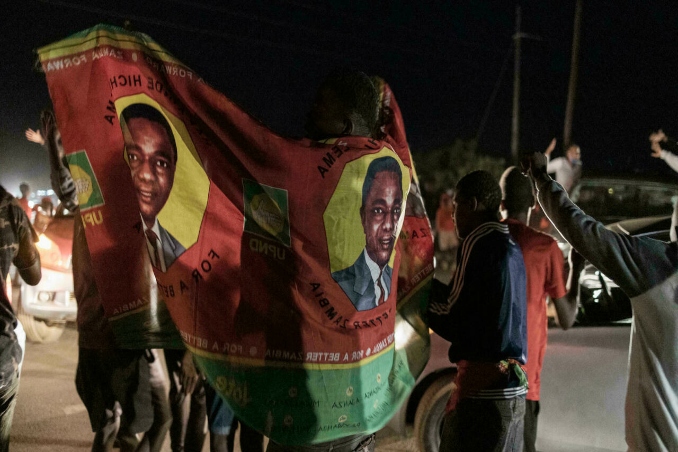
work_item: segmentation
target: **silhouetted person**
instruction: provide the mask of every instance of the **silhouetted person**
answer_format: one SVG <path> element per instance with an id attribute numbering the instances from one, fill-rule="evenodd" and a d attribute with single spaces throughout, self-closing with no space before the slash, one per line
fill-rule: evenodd
<path id="1" fill-rule="evenodd" d="M 450 362 L 457 364 L 456 388 L 447 405 L 439 451 L 516 451 L 522 449 L 527 377 L 521 367 L 527 360 L 526 303 L 526 274 L 524 261 L 520 248 L 510 235 L 507 225 L 499 222 L 501 191 L 495 179 L 487 171 L 474 171 L 463 177 L 457 184 L 454 197 L 454 216 L 458 235 L 461 241 L 457 259 L 458 265 L 448 286 L 434 279 L 428 311 L 429 327 L 451 343 L 448 354 Z"/>
<path id="2" fill-rule="evenodd" d="M 578 309 L 579 276 L 586 262 L 578 253 L 570 251 L 570 272 L 567 285 L 564 276 L 564 258 L 556 240 L 551 236 L 531 228 L 527 226 L 529 215 L 536 202 L 530 180 L 522 174 L 521 170 L 514 166 L 505 170 L 499 182 L 502 192 L 502 209 L 506 215 L 506 221 L 511 235 L 519 244 L 524 258 L 527 280 L 527 315 L 528 359 L 525 367 L 527 372 L 529 389 L 526 398 L 524 434 L 524 451 L 529 452 L 536 451 L 537 427 L 540 393 L 541 373 L 546 349 L 548 321 L 546 297 L 549 296 L 556 309 L 558 324 L 565 330 L 573 326 Z"/>
<path id="3" fill-rule="evenodd" d="M 10 433 L 19 383 L 19 365 L 22 360 L 22 352 L 15 333 L 17 321 L 12 305 L 5 290 L 5 283 L 11 264 L 15 265 L 20 275 L 27 284 L 36 285 L 41 279 L 40 257 L 35 244 L 37 237 L 28 218 L 13 196 L 0 185 L 0 280 L 2 288 L 0 295 L 0 452 L 5 452 L 9 450 Z"/>

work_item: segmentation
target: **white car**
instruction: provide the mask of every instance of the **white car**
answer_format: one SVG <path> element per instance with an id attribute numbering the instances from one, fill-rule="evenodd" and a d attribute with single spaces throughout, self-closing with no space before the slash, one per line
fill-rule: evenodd
<path id="1" fill-rule="evenodd" d="M 36 286 L 30 286 L 22 281 L 17 309 L 17 316 L 22 323 L 28 340 L 35 342 L 52 342 L 57 340 L 62 334 L 67 322 L 76 320 L 77 308 L 74 292 L 72 269 L 72 247 L 74 216 L 66 210 L 58 208 L 55 216 L 49 219 L 47 223 L 39 227 L 36 220 L 36 230 L 40 232 L 39 241 L 36 245 L 41 256 L 42 279 Z"/>

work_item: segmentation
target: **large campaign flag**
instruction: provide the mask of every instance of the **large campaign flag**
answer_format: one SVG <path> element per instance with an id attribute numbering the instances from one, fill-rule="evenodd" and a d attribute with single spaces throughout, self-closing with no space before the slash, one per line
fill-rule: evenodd
<path id="1" fill-rule="evenodd" d="M 267 129 L 146 35 L 102 24 L 38 50 L 71 171 L 75 180 L 94 271 L 104 308 L 122 348 L 178 347 L 183 341 L 212 385 L 244 421 L 282 444 L 318 443 L 354 434 L 375 431 L 384 425 L 408 395 L 428 356 L 428 331 L 422 319 L 433 269 L 433 243 L 402 124 L 402 117 L 389 86 L 377 78 L 386 117 L 383 140 L 349 136 L 320 142 L 284 138 Z"/>

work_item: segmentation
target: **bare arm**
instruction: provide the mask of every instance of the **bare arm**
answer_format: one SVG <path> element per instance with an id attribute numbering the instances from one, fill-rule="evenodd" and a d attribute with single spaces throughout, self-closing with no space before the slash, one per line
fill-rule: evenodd
<path id="1" fill-rule="evenodd" d="M 190 351 L 186 350 L 182 359 L 181 374 L 181 383 L 183 390 L 184 394 L 188 395 L 193 393 L 198 382 L 200 377 L 193 361 L 193 357 Z"/>
<path id="2" fill-rule="evenodd" d="M 569 258 L 570 268 L 567 285 L 567 295 L 553 300 L 556 311 L 556 319 L 559 326 L 564 330 L 569 329 L 574 323 L 578 310 L 579 276 L 583 270 L 586 262 L 584 258 L 571 247 Z"/>
<path id="3" fill-rule="evenodd" d="M 34 242 L 37 240 L 37 236 L 33 230 L 27 217 L 21 208 L 17 206 L 15 211 L 18 225 L 17 229 L 19 241 L 19 247 L 18 252 L 13 261 L 23 280 L 30 285 L 35 285 L 39 283 L 41 278 L 41 271 L 40 256 Z"/>
<path id="4" fill-rule="evenodd" d="M 28 267 L 24 268 L 17 268 L 23 280 L 28 284 L 34 286 L 40 282 L 41 278 L 41 267 L 39 255 L 37 257 L 34 263 Z"/>
<path id="5" fill-rule="evenodd" d="M 544 154 L 534 153 L 526 157 L 523 163 L 524 170 L 529 173 L 538 191 L 538 199 L 542 208 L 552 223 L 566 240 L 593 265 L 617 284 L 630 297 L 634 297 L 661 283 L 673 274 L 678 266 L 678 246 L 674 243 L 668 244 L 664 242 L 644 237 L 635 237 L 611 231 L 602 224 L 584 213 L 569 199 L 566 192 L 546 174 L 545 168 L 546 164 Z"/>
<path id="6" fill-rule="evenodd" d="M 50 178 L 52 187 L 62 204 L 70 211 L 74 211 L 78 204 L 77 194 L 75 185 L 69 169 L 65 161 L 64 150 L 61 141 L 61 136 L 57 127 L 54 115 L 51 111 L 44 111 L 41 117 L 42 125 L 45 132 L 45 137 L 44 144 L 48 152 L 50 164 Z"/>
<path id="7" fill-rule="evenodd" d="M 660 150 L 660 158 L 666 162 L 669 167 L 675 171 L 678 172 L 678 155 L 677 155 L 665 150 Z"/>

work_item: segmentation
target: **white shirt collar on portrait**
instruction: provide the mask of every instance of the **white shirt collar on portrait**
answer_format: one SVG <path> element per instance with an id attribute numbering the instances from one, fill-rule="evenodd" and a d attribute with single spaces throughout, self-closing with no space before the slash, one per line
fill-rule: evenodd
<path id="1" fill-rule="evenodd" d="M 148 237 L 146 236 L 146 232 L 148 229 L 142 217 L 142 226 L 143 228 L 150 259 L 153 265 L 160 268 L 164 273 L 166 270 L 166 264 L 164 260 L 164 255 L 161 236 L 160 232 L 159 223 L 156 216 L 152 229 L 151 229 L 155 234 L 157 238 L 156 245 L 158 250 L 158 254 L 160 261 L 159 265 L 155 261 L 154 254 L 154 250 L 152 245 L 149 241 Z"/>
<path id="2" fill-rule="evenodd" d="M 378 284 L 377 285 L 377 280 L 381 273 L 381 285 L 384 290 L 384 299 L 388 298 L 390 291 L 390 285 L 386 283 L 382 270 L 377 263 L 372 260 L 368 254 L 365 248 L 363 252 L 368 267 L 370 271 L 372 279 L 374 283 L 375 293 L 375 307 L 381 295 L 381 291 Z"/>

